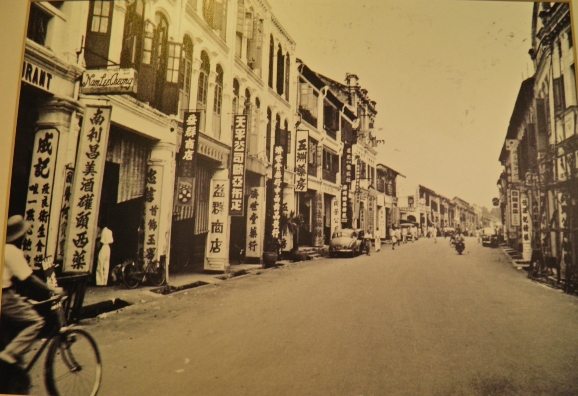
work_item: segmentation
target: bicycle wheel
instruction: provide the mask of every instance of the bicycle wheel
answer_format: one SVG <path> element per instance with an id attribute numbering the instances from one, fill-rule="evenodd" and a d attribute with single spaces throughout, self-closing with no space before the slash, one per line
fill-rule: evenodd
<path id="1" fill-rule="evenodd" d="M 137 266 L 135 262 L 131 260 L 126 262 L 125 263 L 122 268 L 123 280 L 124 283 L 127 288 L 132 289 L 136 288 L 139 284 L 142 276 L 138 270 Z"/>
<path id="2" fill-rule="evenodd" d="M 57 396 L 63 396 L 72 395 L 77 396 L 90 395 L 95 396 L 99 389 L 102 377 L 102 366 L 100 354 L 96 343 L 92 336 L 82 329 L 69 329 L 55 337 L 49 347 L 45 363 L 45 385 L 50 395 Z"/>
<path id="3" fill-rule="evenodd" d="M 165 282 L 166 278 L 165 267 L 162 262 L 154 262 L 150 264 L 149 271 L 147 276 L 151 285 L 156 286 L 162 286 Z"/>

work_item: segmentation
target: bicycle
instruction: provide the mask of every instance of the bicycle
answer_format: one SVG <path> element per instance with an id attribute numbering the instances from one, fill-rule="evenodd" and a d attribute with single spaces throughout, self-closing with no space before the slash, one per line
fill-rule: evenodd
<path id="1" fill-rule="evenodd" d="M 133 259 L 129 259 L 124 262 L 122 266 L 122 278 L 124 283 L 127 288 L 132 289 L 136 288 L 142 283 L 148 282 L 153 286 L 162 286 L 166 280 L 166 274 L 165 270 L 166 266 L 166 256 L 162 255 L 159 260 L 149 260 L 144 268 L 140 263 Z"/>
<path id="2" fill-rule="evenodd" d="M 87 395 L 93 396 L 97 394 L 102 380 L 102 361 L 96 342 L 88 332 L 82 329 L 73 327 L 67 327 L 64 309 L 62 304 L 68 296 L 62 295 L 56 295 L 42 302 L 28 300 L 40 313 L 44 312 L 44 304 L 51 304 L 49 312 L 44 315 L 46 322 L 37 339 L 42 343 L 22 370 L 28 375 L 44 351 L 47 350 L 44 366 L 44 380 L 46 389 L 51 396 L 61 396 L 72 395 L 76 396 Z"/>

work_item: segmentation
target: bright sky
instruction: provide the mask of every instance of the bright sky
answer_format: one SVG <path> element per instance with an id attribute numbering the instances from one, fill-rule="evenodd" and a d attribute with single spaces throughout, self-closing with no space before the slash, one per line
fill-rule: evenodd
<path id="1" fill-rule="evenodd" d="M 416 184 L 421 184 L 449 198 L 458 196 L 473 204 L 491 207 L 491 198 L 497 196 L 496 183 L 502 169 L 498 159 L 518 91 L 523 80 L 534 74 L 530 56 L 532 3 L 499 1 L 405 0 L 268 0 L 275 15 L 297 43 L 297 56 L 316 71 L 342 83 L 347 72 L 359 75 L 361 86 L 369 91 L 369 97 L 377 102 L 376 126 L 378 139 L 384 139 L 386 143 L 379 147 L 379 161 L 407 176 L 402 182 L 406 189 L 397 195 L 411 194 Z"/>

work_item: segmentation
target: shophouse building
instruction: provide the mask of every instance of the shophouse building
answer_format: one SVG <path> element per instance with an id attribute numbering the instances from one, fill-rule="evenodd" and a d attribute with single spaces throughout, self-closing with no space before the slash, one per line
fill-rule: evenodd
<path id="1" fill-rule="evenodd" d="M 380 231 L 380 234 L 383 238 L 390 239 L 390 230 L 393 225 L 399 226 L 399 215 L 396 178 L 400 176 L 405 178 L 405 176 L 391 168 L 378 162 L 376 169 L 376 189 L 378 194 L 377 203 L 377 227 Z"/>
<path id="2" fill-rule="evenodd" d="M 106 226 L 113 231 L 111 266 L 133 258 L 141 261 L 165 259 L 173 270 L 187 268 L 223 271 L 244 252 L 248 261 L 259 263 L 267 229 L 279 228 L 279 215 L 292 195 L 294 161 L 290 157 L 294 140 L 296 88 L 295 44 L 265 2 L 205 0 L 159 1 L 133 0 L 111 2 L 94 0 L 32 3 L 24 59 L 9 214 L 25 214 L 33 229 L 23 244 L 31 265 L 37 269 L 45 256 L 54 255 L 66 273 L 86 273 L 92 270 L 100 230 Z M 266 221 L 265 199 L 280 209 Z M 272 184 L 279 169 L 279 190 Z"/>

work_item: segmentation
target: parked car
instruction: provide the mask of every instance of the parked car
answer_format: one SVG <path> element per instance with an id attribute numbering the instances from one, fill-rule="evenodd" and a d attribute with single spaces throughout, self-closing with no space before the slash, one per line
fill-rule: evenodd
<path id="1" fill-rule="evenodd" d="M 329 248 L 329 253 L 332 258 L 340 254 L 347 254 L 353 256 L 361 253 L 361 241 L 358 237 L 361 230 L 357 229 L 339 229 L 334 232 L 330 241 Z"/>
<path id="2" fill-rule="evenodd" d="M 491 227 L 487 227 L 482 229 L 482 245 L 484 246 L 488 246 L 497 247 L 498 245 L 498 235 L 495 229 Z"/>

